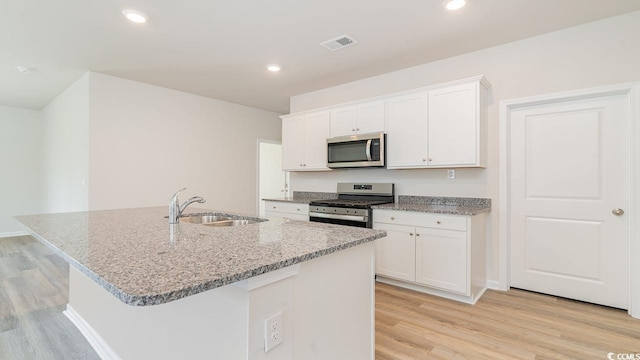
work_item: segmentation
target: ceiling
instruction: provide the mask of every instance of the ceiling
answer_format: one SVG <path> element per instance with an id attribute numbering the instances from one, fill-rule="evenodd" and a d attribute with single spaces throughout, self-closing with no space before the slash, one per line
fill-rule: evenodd
<path id="1" fill-rule="evenodd" d="M 489 47 L 640 9 L 639 0 L 467 0 L 467 6 L 455 12 L 445 10 L 443 0 L 274 0 L 270 1 L 258 0 L 66 0 L 54 1 L 32 0 L 0 0 L 0 105 L 41 109 L 85 72 L 89 70 L 281 113 L 288 112 L 289 97 L 295 95 Z M 359 44 L 331 53 L 318 44 L 346 33 L 357 40 Z M 147 13 L 149 21 L 142 25 L 128 22 L 120 13 L 127 7 Z M 282 72 L 270 74 L 265 67 L 271 63 L 281 64 Z M 28 75 L 16 71 L 17 66 L 33 67 L 38 70 Z"/>

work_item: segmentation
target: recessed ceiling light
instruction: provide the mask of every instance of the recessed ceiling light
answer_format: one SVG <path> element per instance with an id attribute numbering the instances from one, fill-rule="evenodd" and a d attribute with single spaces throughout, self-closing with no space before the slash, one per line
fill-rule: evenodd
<path id="1" fill-rule="evenodd" d="M 446 8 L 449 10 L 457 10 L 465 6 L 466 2 L 465 0 L 451 0 L 446 3 Z"/>
<path id="2" fill-rule="evenodd" d="M 128 20 L 132 22 L 141 24 L 146 22 L 147 18 L 146 14 L 143 13 L 136 10 L 130 9 L 126 9 L 122 11 L 122 13 Z"/>
<path id="3" fill-rule="evenodd" d="M 17 69 L 19 72 L 29 74 L 36 71 L 36 69 L 32 67 L 24 66 L 17 66 Z"/>
<path id="4" fill-rule="evenodd" d="M 271 65 L 267 65 L 267 69 L 271 72 L 279 72 L 281 69 L 279 65 L 275 64 L 269 64 Z"/>

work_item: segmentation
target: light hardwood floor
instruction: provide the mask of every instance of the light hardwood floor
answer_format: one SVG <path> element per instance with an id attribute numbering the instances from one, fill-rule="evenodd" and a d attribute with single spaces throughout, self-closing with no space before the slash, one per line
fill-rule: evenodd
<path id="1" fill-rule="evenodd" d="M 625 311 L 514 289 L 507 292 L 489 291 L 473 306 L 383 284 L 376 284 L 376 359 L 542 359 L 607 359 L 607 353 L 640 353 L 640 320 L 631 318 Z"/>
<path id="2" fill-rule="evenodd" d="M 623 311 L 514 289 L 506 293 L 488 291 L 475 307 L 384 284 L 376 284 L 376 360 L 404 359 L 607 359 L 607 353 L 640 353 L 640 320 L 632 319 Z M 35 239 L 26 237 L 0 238 L 0 359 L 98 359 L 96 354 L 78 331 L 62 313 L 68 299 L 68 265 Z"/>
<path id="3" fill-rule="evenodd" d="M 62 313 L 66 306 L 68 298 L 68 264 L 32 237 L 24 237 L 0 238 L 0 359 L 6 360 L 41 359 L 100 359 L 77 329 Z"/>

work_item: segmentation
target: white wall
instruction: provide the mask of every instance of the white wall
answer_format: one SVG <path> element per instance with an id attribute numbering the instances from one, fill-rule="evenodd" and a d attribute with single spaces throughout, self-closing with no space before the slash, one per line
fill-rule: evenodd
<path id="1" fill-rule="evenodd" d="M 37 213 L 40 211 L 41 147 L 41 124 L 39 111 L 0 106 L 0 227 L 0 237 L 15 234 L 23 231 L 22 226 L 14 220 L 11 216 Z"/>
<path id="2" fill-rule="evenodd" d="M 189 188 L 181 197 L 182 202 L 192 196 L 199 195 L 207 199 L 206 207 L 255 214 L 257 207 L 257 138 L 281 140 L 281 126 L 278 114 L 222 101 L 96 73 L 90 73 L 91 113 L 90 138 L 90 165 L 89 206 L 91 210 L 117 208 L 168 205 L 172 193 L 183 187 Z"/>
<path id="3" fill-rule="evenodd" d="M 41 112 L 43 128 L 43 151 L 42 155 L 43 163 L 43 190 L 42 199 L 44 212 L 63 212 L 88 210 L 88 194 L 89 130 L 89 75 L 85 74 L 45 107 Z"/>
<path id="4" fill-rule="evenodd" d="M 489 275 L 491 279 L 498 279 L 498 240 L 497 236 L 499 208 L 498 154 L 498 107 L 501 100 L 560 91 L 640 80 L 640 12 L 635 12 L 524 40 L 402 70 L 322 90 L 292 97 L 290 104 L 291 111 L 296 112 L 459 79 L 484 74 L 492 84 L 489 108 L 488 169 L 462 169 L 457 171 L 457 180 L 447 181 L 445 170 L 356 170 L 319 173 L 291 173 L 291 189 L 299 191 L 335 191 L 335 183 L 339 181 L 362 180 L 396 182 L 398 194 L 459 196 L 472 197 L 488 197 L 493 199 L 493 208 L 488 232 L 490 236 Z"/>

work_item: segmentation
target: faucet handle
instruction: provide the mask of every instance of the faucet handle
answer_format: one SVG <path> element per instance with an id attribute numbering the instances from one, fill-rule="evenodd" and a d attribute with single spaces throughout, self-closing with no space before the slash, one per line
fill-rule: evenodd
<path id="1" fill-rule="evenodd" d="M 177 201 L 178 196 L 182 191 L 186 190 L 186 186 L 185 188 L 179 190 L 175 192 L 172 196 L 170 201 L 172 202 L 172 203 Z"/>

